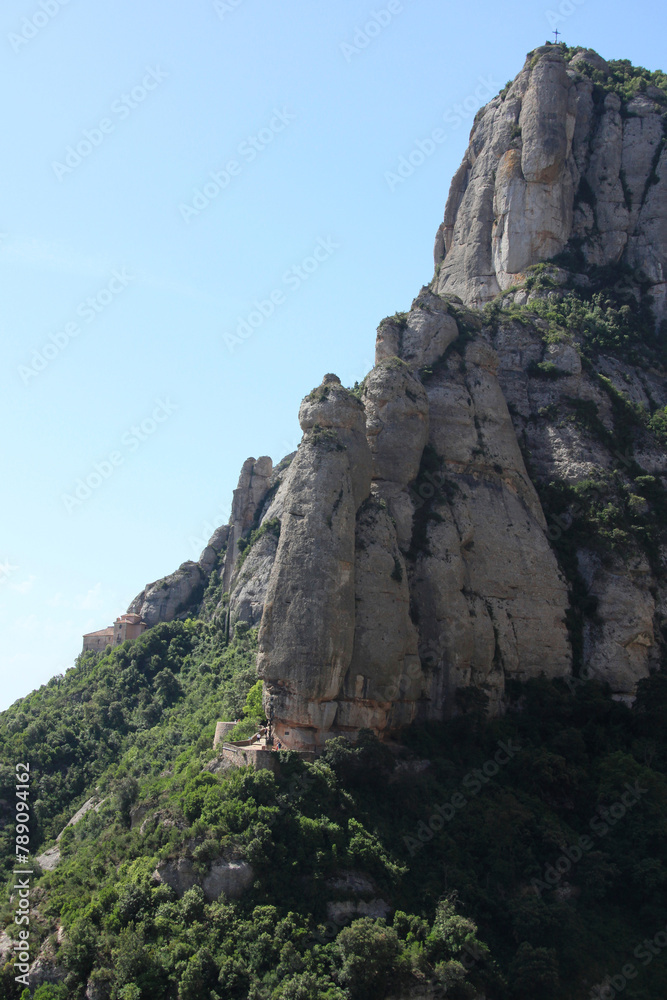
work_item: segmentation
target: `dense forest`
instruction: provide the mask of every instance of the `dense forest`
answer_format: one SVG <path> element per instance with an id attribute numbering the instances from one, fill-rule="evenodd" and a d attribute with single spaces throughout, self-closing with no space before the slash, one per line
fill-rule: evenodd
<path id="1" fill-rule="evenodd" d="M 667 966 L 660 942 L 666 940 L 667 820 L 667 677 L 661 672 L 642 682 L 632 710 L 591 681 L 538 681 L 512 685 L 510 710 L 500 719 L 488 720 L 480 692 L 459 691 L 460 714 L 448 722 L 411 727 L 397 746 L 362 732 L 357 744 L 334 738 L 316 763 L 305 763 L 290 751 L 281 751 L 279 774 L 239 767 L 222 770 L 211 748 L 216 719 L 244 717 L 248 728 L 259 723 L 260 704 L 254 665 L 257 633 L 241 622 L 229 640 L 218 624 L 193 619 L 156 626 L 139 639 L 102 654 L 85 654 L 73 668 L 1 715 L 2 839 L 5 886 L 1 918 L 8 934 L 15 937 L 14 828 L 8 807 L 15 801 L 15 763 L 31 763 L 31 856 L 47 849 L 84 801 L 94 795 L 97 805 L 59 838 L 60 864 L 34 877 L 31 895 L 33 950 L 53 980 L 31 989 L 16 983 L 12 957 L 0 972 L 0 995 L 7 1000 L 62 1000 L 66 998 L 314 1000 L 419 995 L 496 1000 L 579 1000 L 622 987 L 626 1000 L 650 1000 L 667 995 Z M 252 882 L 240 899 L 208 899 L 198 883 L 179 894 L 154 875 L 160 864 L 187 857 L 199 883 L 215 859 L 242 860 L 251 866 Z"/>

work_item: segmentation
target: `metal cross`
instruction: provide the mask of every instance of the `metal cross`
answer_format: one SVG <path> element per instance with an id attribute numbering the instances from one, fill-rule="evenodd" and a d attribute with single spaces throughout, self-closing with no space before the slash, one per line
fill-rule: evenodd
<path id="1" fill-rule="evenodd" d="M 558 44 L 558 38 L 561 33 L 556 29 L 554 32 L 555 38 L 555 44 Z"/>

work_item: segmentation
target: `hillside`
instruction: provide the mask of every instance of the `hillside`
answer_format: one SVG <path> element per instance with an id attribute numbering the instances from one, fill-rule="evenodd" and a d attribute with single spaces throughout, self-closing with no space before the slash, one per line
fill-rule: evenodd
<path id="1" fill-rule="evenodd" d="M 315 764 L 305 764 L 283 750 L 280 776 L 243 769 L 220 771 L 210 749 L 215 718 L 239 714 L 254 678 L 255 631 L 244 631 L 230 642 L 203 621 L 163 625 L 103 657 L 89 654 L 75 670 L 11 708 L 2 718 L 3 800 L 12 802 L 14 759 L 31 761 L 34 814 L 31 849 L 40 853 L 91 794 L 98 804 L 60 838 L 61 862 L 33 882 L 33 928 L 42 951 L 31 979 L 61 982 L 35 991 L 39 999 L 86 996 L 191 998 L 415 996 L 416 989 L 446 987 L 448 997 L 579 999 L 630 961 L 640 973 L 625 991 L 629 998 L 659 997 L 667 987 L 664 962 L 641 963 L 632 952 L 665 925 L 667 746 L 664 725 L 667 685 L 662 674 L 643 684 L 632 711 L 591 682 L 581 682 L 571 693 L 563 683 L 535 680 L 513 690 L 513 708 L 502 720 L 486 721 L 482 706 L 461 694 L 462 715 L 448 723 L 414 727 L 405 733 L 401 755 L 365 734 L 356 746 L 335 739 Z M 235 897 L 239 888 L 223 869 L 253 870 L 238 898 L 213 898 L 222 884 Z M 3 997 L 22 997 L 9 964 L 2 973 Z M 3 857 L 11 857 L 13 829 L 4 826 Z M 4 899 L 3 918 L 9 921 L 15 907 Z"/>

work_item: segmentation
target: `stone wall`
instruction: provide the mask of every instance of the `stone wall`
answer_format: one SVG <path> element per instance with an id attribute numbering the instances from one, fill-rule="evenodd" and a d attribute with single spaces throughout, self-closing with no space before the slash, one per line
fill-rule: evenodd
<path id="1" fill-rule="evenodd" d="M 235 766 L 252 766 L 256 769 L 269 769 L 275 774 L 279 773 L 280 766 L 279 753 L 262 746 L 252 745 L 241 745 L 230 743 L 222 743 L 222 757 Z M 301 758 L 307 762 L 313 762 L 317 757 L 316 752 L 306 751 L 298 751 Z"/>
<path id="2" fill-rule="evenodd" d="M 237 724 L 236 722 L 227 722 L 219 721 L 216 726 L 215 737 L 214 735 L 213 749 L 217 748 L 218 744 L 234 729 Z"/>

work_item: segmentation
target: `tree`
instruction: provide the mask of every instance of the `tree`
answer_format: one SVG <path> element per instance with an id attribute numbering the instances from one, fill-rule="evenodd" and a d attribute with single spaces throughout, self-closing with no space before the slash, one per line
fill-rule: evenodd
<path id="1" fill-rule="evenodd" d="M 383 919 L 374 920 L 369 917 L 363 917 L 352 922 L 350 926 L 343 929 L 336 939 L 335 947 L 339 957 L 340 979 L 349 988 L 352 999 L 377 998 L 383 997 L 390 982 L 400 950 L 400 943 L 395 930 L 388 927 Z"/>
<path id="2" fill-rule="evenodd" d="M 217 984 L 218 976 L 217 969 L 210 952 L 207 948 L 202 948 L 190 959 L 180 981 L 178 995 L 180 1000 L 199 1000 L 203 997 L 210 995 L 210 990 Z"/>
<path id="3" fill-rule="evenodd" d="M 510 967 L 509 981 L 517 998 L 524 1000 L 533 1000 L 537 995 L 543 1000 L 554 1000 L 559 994 L 560 985 L 559 980 L 558 963 L 555 950 L 547 948 L 534 948 L 528 942 L 523 942 L 518 949 Z"/>
<path id="4" fill-rule="evenodd" d="M 125 824 L 129 826 L 130 818 L 130 809 L 137 797 L 139 789 L 137 780 L 131 776 L 125 776 L 119 780 L 114 789 L 113 801 Z"/>
<path id="5" fill-rule="evenodd" d="M 284 980 L 278 988 L 272 993 L 272 1000 L 347 1000 L 347 993 L 335 986 L 330 979 L 326 979 L 309 972 L 304 972 Z"/>
<path id="6" fill-rule="evenodd" d="M 154 679 L 154 684 L 156 693 L 161 702 L 165 705 L 172 705 L 183 693 L 180 682 L 169 668 L 165 668 L 157 673 Z"/>
<path id="7" fill-rule="evenodd" d="M 260 678 L 253 686 L 248 693 L 246 698 L 246 702 L 243 708 L 243 712 L 244 716 L 256 719 L 264 719 L 265 717 L 263 706 L 263 682 Z"/>

